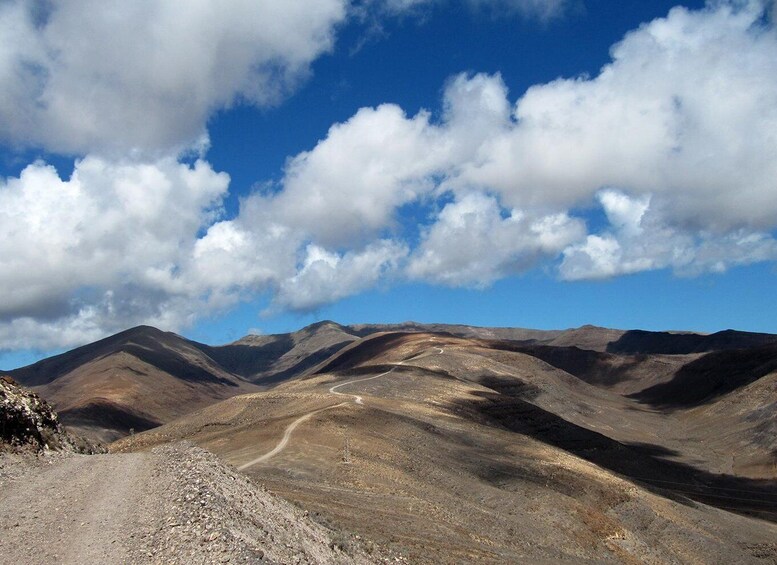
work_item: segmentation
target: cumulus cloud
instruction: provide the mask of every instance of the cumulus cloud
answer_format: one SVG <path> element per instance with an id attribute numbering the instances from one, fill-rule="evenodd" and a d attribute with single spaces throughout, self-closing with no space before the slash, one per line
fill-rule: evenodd
<path id="1" fill-rule="evenodd" d="M 383 240 L 371 244 L 361 250 L 338 254 L 313 244 L 307 246 L 302 266 L 295 275 L 281 282 L 274 303 L 274 308 L 290 308 L 303 311 L 311 310 L 331 302 L 357 293 L 373 286 L 386 275 L 395 271 L 398 264 L 407 254 L 407 247 L 395 241 Z"/>
<path id="2" fill-rule="evenodd" d="M 562 214 L 535 216 L 517 210 L 503 211 L 494 197 L 474 192 L 444 207 L 434 224 L 425 231 L 421 244 L 414 253 L 406 270 L 410 277 L 453 286 L 471 285 L 482 286 L 515 272 L 520 272 L 532 266 L 542 257 L 554 257 L 571 243 L 580 239 L 585 233 L 583 222 Z"/>
<path id="3" fill-rule="evenodd" d="M 389 228 L 399 205 L 452 192 L 456 201 L 434 216 L 408 266 L 409 276 L 451 284 L 486 284 L 520 264 L 527 268 L 543 254 L 523 253 L 525 238 L 511 231 L 543 218 L 567 218 L 559 229 L 566 247 L 560 273 L 570 279 L 611 276 L 649 269 L 672 268 L 681 273 L 691 273 L 772 258 L 770 232 L 777 227 L 777 63 L 777 32 L 763 19 L 765 4 L 757 2 L 716 2 L 697 12 L 680 7 L 632 32 L 612 49 L 613 60 L 594 78 L 561 79 L 531 88 L 512 106 L 500 75 L 457 76 L 446 87 L 442 121 L 433 124 L 425 112 L 409 118 L 393 105 L 363 110 L 351 120 L 335 127 L 315 149 L 295 160 L 286 182 L 294 184 L 295 202 L 316 201 L 323 194 L 349 195 L 327 212 L 347 239 L 368 225 L 370 233 Z M 569 219 L 594 204 L 601 206 L 611 224 L 607 231 L 573 242 L 580 224 Z M 375 196 L 375 206 L 368 213 L 359 211 L 355 203 Z M 330 169 L 347 171 L 339 178 L 317 163 L 333 164 Z M 445 254 L 446 240 L 456 241 L 455 250 Z M 375 142 L 366 132 L 373 129 L 381 133 Z M 561 250 L 535 245 L 550 255 Z"/>
<path id="4" fill-rule="evenodd" d="M 357 238 L 371 237 L 392 222 L 396 209 L 434 188 L 429 175 L 449 161 L 445 158 L 445 147 L 438 141 L 436 128 L 430 126 L 428 113 L 422 112 L 409 119 L 399 107 L 387 104 L 376 108 L 364 108 L 346 122 L 332 127 L 327 137 L 312 150 L 298 155 L 290 160 L 286 168 L 282 191 L 266 205 L 273 207 L 274 215 L 292 225 L 304 226 L 310 235 L 325 245 L 343 245 Z"/>
<path id="5" fill-rule="evenodd" d="M 35 312 L 36 305 L 46 304 L 45 310 L 57 312 L 70 308 L 73 292 L 84 287 L 106 287 L 126 280 L 141 283 L 153 278 L 153 271 L 173 262 L 190 248 L 199 229 L 211 222 L 228 185 L 228 175 L 214 172 L 207 163 L 199 161 L 192 166 L 183 165 L 172 159 L 164 159 L 151 164 L 115 163 L 92 157 L 78 161 L 70 180 L 62 180 L 53 167 L 38 162 L 26 167 L 19 176 L 0 184 L 0 290 L 4 297 L 0 309 L 0 316 L 5 318 Z"/>
<path id="6" fill-rule="evenodd" d="M 456 182 L 496 189 L 509 207 L 552 206 L 566 209 L 585 204 L 602 187 L 617 187 L 634 195 L 655 195 L 673 203 L 664 209 L 671 222 L 720 232 L 745 227 L 770 230 L 777 210 L 775 129 L 777 120 L 777 35 L 773 26 L 764 26 L 759 2 L 740 3 L 717 2 L 698 12 L 675 7 L 666 18 L 656 20 L 628 34 L 612 51 L 613 61 L 594 78 L 563 79 L 530 88 L 514 107 L 515 124 L 508 131 L 493 137 L 481 151 L 489 157 L 466 165 Z"/>
<path id="7" fill-rule="evenodd" d="M 600 279 L 650 270 L 669 268 L 684 276 L 691 276 L 706 272 L 723 272 L 734 266 L 777 259 L 777 242 L 769 233 L 740 229 L 721 235 L 707 231 L 692 231 L 667 223 L 665 211 L 652 208 L 649 200 L 643 197 L 636 199 L 614 190 L 604 190 L 597 196 L 609 221 L 609 227 L 601 233 L 588 235 L 583 241 L 572 244 L 563 250 L 563 259 L 559 267 L 560 274 L 565 280 Z"/>
<path id="8" fill-rule="evenodd" d="M 347 17 L 347 0 L 263 0 L 191 1 L 184 5 L 174 0 L 136 0 L 129 2 L 94 0 L 51 2 L 36 0 L 10 0 L 0 3 L 0 131 L 0 140 L 10 144 L 41 146 L 50 151 L 81 154 L 168 151 L 187 147 L 204 135 L 207 119 L 213 111 L 242 101 L 262 105 L 275 103 L 307 75 L 310 62 L 332 47 L 335 26 Z"/>
<path id="9" fill-rule="evenodd" d="M 25 168 L 19 177 L 0 182 L 0 292 L 4 297 L 0 309 L 0 321 L 28 327 L 42 320 L 43 327 L 57 327 L 55 321 L 83 328 L 101 316 L 102 324 L 113 315 L 123 323 L 130 319 L 158 319 L 164 316 L 158 305 L 172 298 L 169 290 L 158 284 L 158 273 L 184 263 L 194 244 L 199 230 L 214 220 L 230 179 L 200 160 L 189 167 L 169 158 L 150 163 L 117 163 L 90 157 L 77 162 L 71 179 L 62 180 L 54 168 L 43 163 L 35 163 Z"/>
<path id="10" fill-rule="evenodd" d="M 238 218 L 222 220 L 221 202 L 227 192 L 229 177 L 200 160 L 189 166 L 169 157 L 152 162 L 114 162 L 93 156 L 78 161 L 70 179 L 62 179 L 53 167 L 42 162 L 27 166 L 19 177 L 0 182 L 0 292 L 5 298 L 0 306 L 0 348 L 56 348 L 77 345 L 142 322 L 176 330 L 190 325 L 201 315 L 221 311 L 258 294 L 271 293 L 275 309 L 308 310 L 371 287 L 386 274 L 394 271 L 408 252 L 403 243 L 385 240 L 335 251 L 310 243 L 305 229 L 274 218 L 274 209 L 247 202 Z"/>
<path id="11" fill-rule="evenodd" d="M 0 289 L 6 298 L 0 306 L 0 347 L 73 345 L 140 321 L 178 329 L 196 318 L 258 294 L 270 296 L 272 309 L 310 310 L 391 279 L 405 278 L 449 285 L 485 286 L 497 279 L 552 261 L 563 279 L 601 278 L 664 268 L 688 275 L 777 258 L 777 137 L 777 32 L 765 17 L 766 3 L 716 1 L 698 12 L 680 8 L 631 32 L 612 49 L 612 61 L 595 76 L 564 79 L 533 87 L 513 102 L 500 75 L 458 75 L 447 82 L 439 121 L 424 110 L 411 117 L 392 103 L 359 110 L 309 150 L 290 158 L 278 186 L 243 198 L 237 217 L 223 218 L 219 209 L 230 179 L 203 161 L 184 165 L 174 157 L 144 156 L 135 160 L 91 156 L 78 161 L 71 179 L 61 179 L 51 167 L 39 162 L 0 184 Z M 172 53 L 188 61 L 188 53 L 138 29 L 139 36 L 157 48 L 142 52 L 146 66 L 129 61 L 108 72 L 121 59 L 125 30 L 117 31 L 116 53 L 107 51 L 104 63 L 77 62 L 83 54 L 78 33 L 58 57 L 55 47 L 76 6 L 95 8 L 82 29 L 85 46 L 107 16 L 101 4 L 77 1 L 34 13 L 31 2 L 0 2 L 1 37 L 0 75 L 17 81 L 0 90 L 0 134 L 13 141 L 70 148 L 158 148 L 190 143 L 203 131 L 204 115 L 241 97 L 261 105 L 303 76 L 311 59 L 330 45 L 332 27 L 343 15 L 341 2 L 323 2 L 309 13 L 294 4 L 263 3 L 282 24 L 276 29 L 252 20 L 248 2 L 236 4 L 244 21 L 224 23 L 231 15 L 203 13 L 205 3 L 195 5 L 185 24 L 205 37 L 183 41 L 195 53 L 202 42 L 221 46 L 238 67 L 226 69 L 212 52 L 183 78 L 165 74 Z M 115 86 L 119 99 L 104 123 L 102 99 Z M 590 231 L 585 221 L 591 209 L 603 212 L 607 224 Z M 91 104 L 77 88 L 82 74 L 96 85 Z M 159 2 L 143 6 L 165 23 L 172 18 Z M 124 87 L 128 79 L 149 87 L 147 108 L 139 91 Z M 423 217 L 419 226 L 402 221 L 408 209 Z M 171 112 L 143 133 L 144 119 Z M 137 8 L 121 6 L 131 24 Z M 160 28 L 175 35 L 177 21 Z M 118 139 L 114 147 L 104 137 L 108 131 Z M 265 45 L 260 53 L 242 43 Z"/>
<path id="12" fill-rule="evenodd" d="M 0 136 L 0 142 L 11 146 L 36 147 L 59 154 L 148 155 L 179 152 L 207 141 L 206 122 L 215 111 L 241 103 L 263 106 L 276 104 L 310 74 L 310 63 L 333 47 L 337 27 L 360 10 L 349 0 L 224 0 L 220 2 L 197 0 L 182 4 L 174 0 L 76 0 L 65 2 L 42 0 L 6 0 L 0 3 Z M 469 5 L 494 7 L 545 19 L 561 14 L 566 0 L 465 0 Z M 441 0 L 378 0 L 365 2 L 360 11 L 400 13 Z"/>

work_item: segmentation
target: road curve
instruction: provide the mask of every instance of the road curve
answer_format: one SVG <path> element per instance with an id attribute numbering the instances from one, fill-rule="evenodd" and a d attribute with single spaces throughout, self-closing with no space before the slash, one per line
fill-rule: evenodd
<path id="1" fill-rule="evenodd" d="M 237 467 L 238 470 L 244 470 L 250 467 L 267 460 L 281 452 L 287 445 L 294 430 L 303 422 L 321 412 L 346 405 L 346 401 L 341 403 L 312 411 L 298 418 L 286 427 L 283 437 L 273 449 L 259 457 Z M 359 395 L 339 392 L 335 389 L 348 385 L 376 379 L 391 373 L 399 366 L 404 365 L 405 361 L 400 361 L 391 369 L 380 374 L 369 377 L 347 381 L 333 386 L 329 388 L 329 393 L 339 396 L 348 396 L 353 398 L 356 404 L 363 405 L 363 398 Z M 438 351 L 438 354 L 444 354 L 443 348 L 435 347 Z M 427 355 L 423 353 L 409 360 L 412 360 Z"/>
<path id="2" fill-rule="evenodd" d="M 348 381 L 331 387 L 329 390 L 330 393 L 341 396 L 350 396 L 354 398 L 356 404 L 363 404 L 362 398 L 360 395 L 337 392 L 336 393 L 336 389 L 344 386 L 360 382 L 376 379 L 384 376 L 394 371 L 396 367 L 378 375 L 365 378 Z M 397 364 L 402 365 L 403 361 Z"/>
<path id="3" fill-rule="evenodd" d="M 268 459 L 280 452 L 285 448 L 289 441 L 291 435 L 298 425 L 319 413 L 328 410 L 348 404 L 345 401 L 339 404 L 330 406 L 313 411 L 302 416 L 293 421 L 285 430 L 282 438 L 275 448 L 265 454 L 238 467 L 238 470 L 243 470 Z"/>

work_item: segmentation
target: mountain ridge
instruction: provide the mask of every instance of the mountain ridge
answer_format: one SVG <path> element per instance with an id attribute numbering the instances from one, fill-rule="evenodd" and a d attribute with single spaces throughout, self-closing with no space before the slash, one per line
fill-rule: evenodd
<path id="1" fill-rule="evenodd" d="M 66 425 L 95 440 L 110 441 L 136 431 L 149 429 L 229 396 L 273 388 L 286 381 L 312 376 L 333 363 L 341 352 L 370 343 L 377 336 L 425 333 L 486 341 L 494 347 L 532 355 L 591 384 L 648 399 L 651 387 L 660 392 L 674 379 L 681 368 L 721 349 L 747 351 L 750 347 L 777 344 L 776 335 L 726 330 L 710 334 L 611 329 L 589 325 L 561 330 L 536 330 L 521 328 L 495 328 L 450 324 L 424 324 L 410 321 L 397 324 L 367 324 L 345 325 L 326 319 L 287 334 L 249 335 L 226 345 L 210 346 L 149 326 L 139 326 L 6 373 L 52 402 Z"/>
<path id="2" fill-rule="evenodd" d="M 655 562 L 721 561 L 759 564 L 777 558 L 777 471 L 769 415 L 773 413 L 775 370 L 700 407 L 654 408 L 629 397 L 629 391 L 654 382 L 652 362 L 669 364 L 661 380 L 668 383 L 682 368 L 704 357 L 700 354 L 640 358 L 573 348 L 454 336 L 448 333 L 398 331 L 373 333 L 346 346 L 304 377 L 287 380 L 266 391 L 234 397 L 111 445 L 117 451 L 135 451 L 182 439 L 210 450 L 282 496 L 362 536 L 408 556 L 412 562 L 644 562 L 647 556 Z M 597 376 L 617 375 L 613 383 Z"/>

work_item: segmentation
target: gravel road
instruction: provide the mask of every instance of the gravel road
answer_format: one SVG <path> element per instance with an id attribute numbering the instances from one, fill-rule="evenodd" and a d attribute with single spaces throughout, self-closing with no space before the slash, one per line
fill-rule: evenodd
<path id="1" fill-rule="evenodd" d="M 0 495 L 0 555 L 3 563 L 86 563 L 125 562 L 129 560 L 135 536 L 143 533 L 146 525 L 154 520 L 161 510 L 157 505 L 148 503 L 158 495 L 155 491 L 160 485 L 154 478 L 154 466 L 151 454 L 131 454 L 59 457 L 30 470 L 23 478 L 4 486 Z"/>
<path id="2" fill-rule="evenodd" d="M 332 531 L 310 520 L 306 512 L 275 496 L 227 466 L 210 453 L 187 444 L 160 447 L 148 453 L 109 454 L 88 456 L 64 454 L 27 458 L 0 455 L 0 563 L 6 565 L 57 563 L 70 564 L 163 563 L 168 564 L 227 563 L 372 563 L 398 560 L 380 555 L 377 549 L 341 532 Z"/>

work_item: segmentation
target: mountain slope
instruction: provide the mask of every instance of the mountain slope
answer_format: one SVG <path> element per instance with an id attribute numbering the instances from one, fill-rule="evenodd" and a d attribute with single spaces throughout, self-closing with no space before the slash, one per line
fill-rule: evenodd
<path id="1" fill-rule="evenodd" d="M 702 452 L 691 456 L 676 429 L 676 420 L 692 417 L 668 412 L 685 411 L 745 387 L 774 370 L 771 348 L 777 347 L 777 336 L 728 330 L 711 335 L 616 330 L 591 326 L 554 331 L 439 324 L 341 325 L 326 320 L 289 334 L 250 336 L 225 346 L 209 346 L 148 327 L 138 327 L 11 372 L 12 376 L 53 403 L 65 424 L 94 439 L 109 441 L 135 431 L 146 430 L 233 395 L 263 390 L 322 372 L 337 372 L 381 364 L 382 353 L 398 346 L 409 336 L 435 335 L 442 339 L 459 339 L 457 365 L 450 364 L 451 374 L 504 392 L 503 388 L 540 386 L 537 406 L 590 429 L 613 429 L 612 437 L 620 442 L 665 443 L 666 448 L 709 462 L 715 456 Z M 754 452 L 750 458 L 738 460 L 740 470 L 751 464 L 767 469 L 769 460 Z M 742 424 L 743 435 L 768 426 L 766 415 L 751 426 Z M 490 372 L 474 376 L 467 370 L 473 358 Z M 504 374 L 523 377 L 523 384 L 500 382 Z M 767 415 L 765 404 L 752 404 L 753 411 Z M 702 424 L 688 423 L 702 430 Z M 657 410 L 663 417 L 652 417 Z"/>
<path id="2" fill-rule="evenodd" d="M 194 343 L 174 334 L 147 327 L 138 327 L 71 351 L 10 372 L 11 376 L 23 384 L 29 386 L 54 405 L 63 423 L 82 435 L 99 441 L 110 441 L 133 431 L 148 429 L 199 408 L 234 395 L 253 391 L 257 389 L 226 371 L 199 350 Z"/>
<path id="3" fill-rule="evenodd" d="M 254 383 L 265 385 L 273 384 L 302 374 L 358 338 L 350 329 L 330 321 L 323 321 L 306 327 L 294 333 L 270 335 L 249 335 L 231 344 L 222 346 L 208 346 L 197 344 L 198 348 L 226 369 Z"/>
<path id="4" fill-rule="evenodd" d="M 721 433 L 705 414 L 659 412 L 606 386 L 596 386 L 525 351 L 512 350 L 503 343 L 440 333 L 376 333 L 346 346 L 313 373 L 278 385 L 271 390 L 232 398 L 113 445 L 116 450 L 142 449 L 180 437 L 207 447 L 285 497 L 334 523 L 406 554 L 416 562 L 520 562 L 543 563 L 715 562 L 768 563 L 777 559 L 777 524 L 747 516 L 777 521 L 777 474 L 754 476 L 750 465 L 731 469 L 725 454 L 736 452 L 738 439 L 716 444 L 721 453 L 709 453 L 703 441 Z M 769 456 L 767 443 L 757 453 Z M 609 355 L 597 359 L 607 364 Z"/>
<path id="5" fill-rule="evenodd" d="M 680 354 L 701 353 L 724 350 L 744 349 L 763 346 L 771 344 L 777 344 L 777 335 L 727 330 L 707 335 L 687 332 L 651 332 L 639 330 L 626 331 L 619 339 L 608 344 L 607 351 L 612 353 L 641 354 Z"/>

